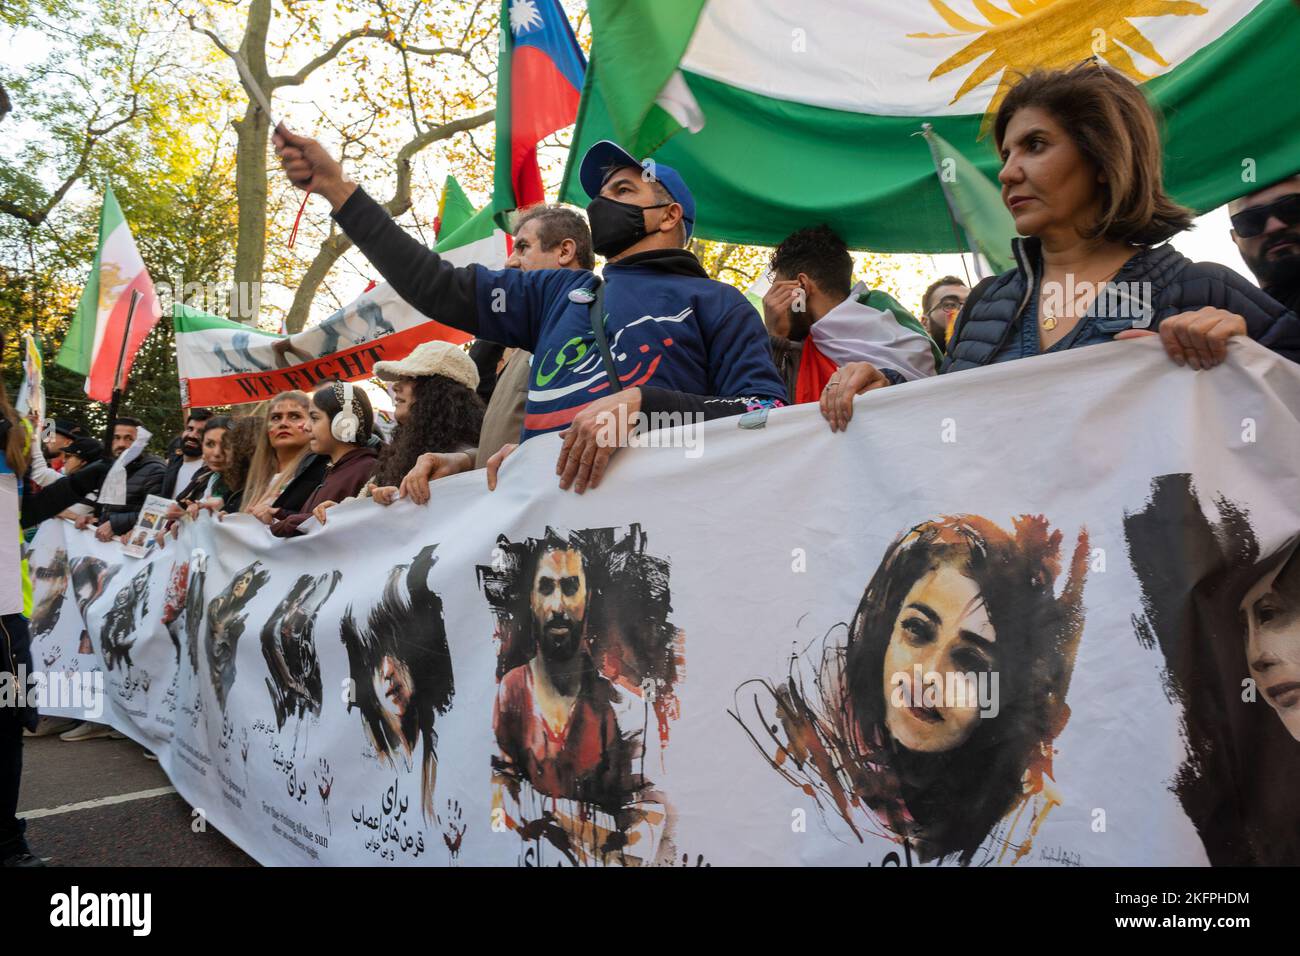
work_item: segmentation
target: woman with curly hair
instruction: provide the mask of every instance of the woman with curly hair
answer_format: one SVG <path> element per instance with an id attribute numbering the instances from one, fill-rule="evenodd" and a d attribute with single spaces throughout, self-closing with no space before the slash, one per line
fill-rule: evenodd
<path id="1" fill-rule="evenodd" d="M 443 341 L 421 343 L 402 361 L 378 361 L 374 367 L 375 376 L 392 383 L 397 426 L 392 441 L 381 451 L 374 475 L 362 494 L 389 506 L 410 488 L 404 481 L 421 460 L 461 457 L 465 460 L 444 473 L 449 474 L 472 469 L 484 411 L 483 403 L 476 393 L 478 370 L 464 349 Z M 328 500 L 314 509 L 316 518 L 324 524 L 326 511 L 336 503 Z M 434 477 L 442 477 L 444 472 L 435 472 Z"/>
<path id="2" fill-rule="evenodd" d="M 1050 531 L 1043 516 L 1015 518 L 1011 534 L 976 514 L 942 517 L 916 526 L 893 542 L 865 589 L 843 645 L 825 646 L 811 693 L 795 677 L 775 687 L 765 681 L 749 682 L 736 695 L 751 691 L 758 721 L 735 715 L 776 771 L 836 811 L 861 839 L 864 829 L 904 843 L 922 862 L 955 856 L 968 865 L 992 834 L 1019 857 L 1028 851 L 1027 840 L 1017 842 L 1005 820 L 1041 795 L 1051 774 L 1052 744 L 1069 719 L 1066 698 L 1083 624 L 1082 598 L 1088 551 L 1088 533 L 1080 531 L 1060 597 L 1053 588 L 1061 569 L 1061 531 Z M 1053 801 L 1049 798 L 1024 817 L 1034 819 Z"/>

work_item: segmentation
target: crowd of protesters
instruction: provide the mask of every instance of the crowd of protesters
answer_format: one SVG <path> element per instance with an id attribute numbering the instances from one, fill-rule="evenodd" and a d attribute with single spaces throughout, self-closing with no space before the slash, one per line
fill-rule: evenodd
<path id="1" fill-rule="evenodd" d="M 1158 335 L 1172 362 L 1200 371 L 1223 362 L 1230 337 L 1247 336 L 1296 362 L 1300 357 L 1300 171 L 1244 195 L 1229 206 L 1233 237 L 1259 288 L 1220 264 L 1190 262 L 1166 242 L 1192 223 L 1192 213 L 1164 193 L 1158 121 L 1140 90 L 1115 70 L 1089 63 L 1073 70 L 1029 75 L 1002 100 L 993 124 L 1004 201 L 1016 223 L 1015 268 L 971 286 L 957 276 L 939 276 L 926 290 L 916 318 L 885 292 L 853 284 L 850 250 L 831 228 L 811 221 L 775 249 L 761 317 L 741 292 L 710 277 L 687 247 L 695 225 L 696 202 L 680 173 L 603 141 L 582 159 L 579 179 L 591 201 L 585 214 L 553 204 L 531 207 L 516 220 L 514 249 L 504 269 L 453 266 L 407 233 L 315 141 L 278 130 L 275 147 L 291 183 L 326 197 L 342 230 L 406 302 L 477 338 L 469 350 L 441 342 L 421 344 L 406 358 L 375 365 L 394 398 L 396 426 L 391 442 L 382 442 L 366 390 L 347 382 L 325 383 L 312 394 L 287 391 L 245 415 L 192 408 L 166 462 L 143 451 L 138 420 L 117 418 L 108 448 L 73 423 L 59 419 L 26 427 L 3 395 L 0 404 L 0 504 L 30 528 L 44 520 L 66 519 L 106 540 L 128 537 L 148 495 L 170 498 L 173 526 L 206 510 L 218 516 L 246 513 L 267 526 L 271 539 L 307 535 L 348 498 L 428 503 L 431 481 L 480 468 L 494 489 L 503 464 L 522 441 L 557 431 L 564 437 L 555 468 L 561 488 L 583 492 L 598 485 L 619 442 L 602 438 L 601 423 L 655 412 L 709 419 L 813 401 L 835 432 L 849 427 L 856 395 L 987 365 L 1145 335 Z M 0 714 L 0 858 L 21 865 L 33 863 L 14 816 L 23 725 L 40 734 L 63 729 L 58 721 L 37 725 L 31 712 Z M 29 659 L 18 582 L 0 581 L 7 670 Z M 97 499 L 113 463 L 125 463 L 126 501 L 110 505 Z M 89 739 L 112 731 L 85 724 L 63 731 L 65 739 Z M 1139 304 L 1110 293 L 1139 286 L 1150 291 Z M 596 254 L 607 261 L 597 277 Z"/>

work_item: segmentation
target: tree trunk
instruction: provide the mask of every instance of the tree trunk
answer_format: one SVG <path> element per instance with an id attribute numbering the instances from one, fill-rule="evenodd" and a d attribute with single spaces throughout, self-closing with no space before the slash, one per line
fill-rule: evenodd
<path id="1" fill-rule="evenodd" d="M 251 97 L 243 118 L 233 123 L 237 136 L 236 182 L 238 218 L 231 319 L 237 321 L 252 321 L 256 316 L 236 314 L 237 304 L 259 302 L 266 242 L 266 210 L 268 190 L 267 151 L 269 136 L 269 119 Z M 265 91 L 268 85 L 265 51 L 271 16 L 271 0 L 251 0 L 247 25 L 239 51 L 259 85 Z"/>

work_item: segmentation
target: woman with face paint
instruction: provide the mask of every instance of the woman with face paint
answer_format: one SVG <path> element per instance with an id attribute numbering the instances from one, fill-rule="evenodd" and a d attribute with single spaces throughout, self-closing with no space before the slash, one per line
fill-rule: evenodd
<path id="1" fill-rule="evenodd" d="M 298 528 L 320 504 L 329 501 L 338 501 L 357 495 L 365 486 L 374 470 L 377 453 L 370 443 L 374 428 L 373 413 L 366 393 L 348 383 L 333 382 L 320 387 L 313 395 L 310 412 L 312 452 L 327 457 L 329 463 L 322 481 L 297 513 L 278 508 L 270 530 L 278 537 L 293 537 L 304 533 Z"/>
<path id="2" fill-rule="evenodd" d="M 310 398 L 302 391 L 290 390 L 279 394 L 268 403 L 264 432 L 253 455 L 241 508 L 268 525 L 274 520 L 274 511 L 281 509 L 295 514 L 323 479 L 329 459 L 311 451 Z"/>

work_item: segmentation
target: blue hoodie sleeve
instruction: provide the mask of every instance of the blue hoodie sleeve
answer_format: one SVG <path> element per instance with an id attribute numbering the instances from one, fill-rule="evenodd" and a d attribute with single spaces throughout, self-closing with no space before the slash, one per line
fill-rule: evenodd
<path id="1" fill-rule="evenodd" d="M 719 319 L 705 325 L 711 395 L 701 396 L 655 387 L 643 387 L 642 411 L 648 412 L 691 412 L 703 415 L 706 420 L 740 414 L 756 408 L 782 407 L 785 403 L 786 389 L 772 358 L 766 330 L 754 307 L 737 292 L 727 287 L 728 294 L 723 296 L 719 309 L 726 309 Z"/>
<path id="2" fill-rule="evenodd" d="M 579 276 L 589 277 L 590 273 L 556 269 L 525 271 L 521 269 L 491 270 L 481 266 L 474 266 L 478 335 L 483 339 L 503 345 L 535 351 L 545 319 L 558 299 L 580 284 Z"/>

